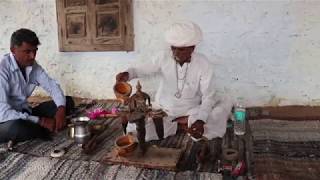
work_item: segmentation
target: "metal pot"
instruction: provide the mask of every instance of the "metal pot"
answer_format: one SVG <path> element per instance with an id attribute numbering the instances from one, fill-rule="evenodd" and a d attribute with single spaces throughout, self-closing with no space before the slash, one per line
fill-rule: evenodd
<path id="1" fill-rule="evenodd" d="M 68 137 L 72 139 L 74 138 L 74 133 L 75 135 L 74 129 L 75 131 L 74 124 L 68 124 L 68 130 L 67 134 L 68 132 Z"/>
<path id="2" fill-rule="evenodd" d="M 74 136 L 75 142 L 79 144 L 83 144 L 89 140 L 90 138 L 90 133 L 88 125 L 88 122 L 81 121 L 77 121 L 76 123 L 75 121 L 74 127 L 75 125 L 74 130 Z"/>
<path id="3" fill-rule="evenodd" d="M 69 133 L 68 131 L 69 137 L 74 138 L 75 142 L 79 144 L 83 144 L 89 140 L 91 135 L 88 124 L 89 118 L 81 117 L 80 117 L 72 120 L 73 124 L 69 125 Z"/>

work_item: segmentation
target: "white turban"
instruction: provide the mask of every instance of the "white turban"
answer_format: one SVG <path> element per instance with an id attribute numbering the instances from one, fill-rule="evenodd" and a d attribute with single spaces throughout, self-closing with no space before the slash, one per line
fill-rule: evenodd
<path id="1" fill-rule="evenodd" d="M 179 22 L 172 24 L 172 26 L 165 32 L 165 38 L 166 42 L 170 44 L 171 46 L 180 47 L 185 47 L 197 45 L 202 39 L 202 32 L 199 26 L 192 22 Z"/>

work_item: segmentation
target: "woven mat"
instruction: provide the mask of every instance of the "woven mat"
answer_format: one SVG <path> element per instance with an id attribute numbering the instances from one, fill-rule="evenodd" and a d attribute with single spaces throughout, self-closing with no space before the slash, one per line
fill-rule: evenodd
<path id="1" fill-rule="evenodd" d="M 299 180 L 303 179 L 318 180 L 320 175 L 320 122 L 317 120 L 295 121 L 286 120 L 264 119 L 260 119 L 258 120 L 253 120 L 249 121 L 253 137 L 254 170 L 254 174 L 257 180 L 270 180 L 274 179 L 289 180 Z"/>
<path id="2" fill-rule="evenodd" d="M 112 150 L 116 138 L 122 134 L 122 129 L 119 118 L 109 118 L 102 120 L 107 126 L 106 130 L 110 134 L 99 145 L 95 151 L 89 155 L 83 153 L 81 148 L 72 140 L 67 137 L 67 130 L 63 131 L 54 136 L 53 141 L 42 141 L 37 139 L 20 143 L 15 146 L 13 152 L 0 152 L 0 179 L 90 179 L 178 179 L 222 179 L 221 174 L 216 174 L 217 168 L 214 163 L 208 162 L 199 168 L 195 159 L 195 154 L 199 147 L 185 134 L 179 134 L 175 136 L 169 137 L 164 140 L 160 141 L 151 142 L 151 144 L 155 144 L 160 147 L 179 148 L 185 148 L 185 152 L 178 166 L 178 172 L 167 171 L 163 170 L 147 169 L 137 168 L 132 166 L 116 165 L 109 165 L 101 164 L 100 161 L 104 155 Z M 85 104 L 80 104 L 77 109 L 76 113 L 71 117 L 82 116 L 88 108 L 100 107 L 108 108 L 115 107 L 119 107 L 119 102 L 109 102 L 104 103 L 99 103 L 95 105 Z M 66 154 L 62 157 L 58 159 L 54 159 L 50 157 L 50 153 L 55 148 L 65 148 Z M 6 144 L 0 144 L 0 149 L 5 148 Z"/>
<path id="3" fill-rule="evenodd" d="M 96 179 L 129 180 L 160 179 L 158 180 L 169 179 L 178 179 L 217 180 L 221 180 L 222 178 L 220 174 L 204 172 L 186 171 L 182 172 L 164 171 L 158 170 L 137 168 L 133 166 L 112 165 L 108 166 L 95 161 L 74 160 L 68 159 L 57 159 L 46 157 L 39 157 L 26 154 L 12 152 L 10 153 L 0 153 L 0 180 L 7 180 L 11 179 L 20 180 L 34 180 L 39 179 L 54 180 L 58 179 L 63 180 L 91 180 Z"/>

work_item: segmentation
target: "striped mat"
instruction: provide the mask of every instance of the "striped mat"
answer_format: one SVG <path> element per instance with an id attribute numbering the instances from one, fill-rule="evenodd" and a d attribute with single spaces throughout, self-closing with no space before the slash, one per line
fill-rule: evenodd
<path id="1" fill-rule="evenodd" d="M 261 119 L 249 121 L 253 137 L 254 170 L 254 173 L 257 180 L 318 180 L 320 177 L 320 123 L 318 120 L 300 121 L 280 120 L 272 119 Z"/>
<path id="2" fill-rule="evenodd" d="M 161 147 L 180 148 L 185 148 L 186 150 L 179 164 L 178 172 L 162 170 L 137 168 L 133 166 L 115 165 L 106 165 L 99 162 L 105 154 L 111 151 L 114 145 L 115 139 L 122 134 L 122 129 L 119 118 L 110 118 L 101 120 L 107 126 L 106 131 L 110 134 L 99 145 L 96 150 L 89 155 L 84 154 L 81 147 L 75 144 L 73 140 L 68 138 L 66 130 L 59 133 L 54 136 L 52 141 L 42 141 L 37 139 L 20 143 L 15 146 L 13 151 L 9 152 L 5 151 L 0 152 L 0 179 L 90 179 L 145 179 L 222 179 L 222 175 L 215 173 L 217 170 L 214 163 L 209 162 L 199 168 L 195 160 L 195 154 L 198 149 L 197 145 L 185 134 L 180 134 L 165 139 L 159 142 L 152 142 L 152 144 L 156 144 Z M 90 108 L 101 107 L 105 108 L 118 107 L 118 103 L 114 101 L 110 101 L 106 103 L 99 103 L 92 105 L 84 104 L 80 104 L 76 112 L 73 116 L 74 117 L 83 115 Z M 60 158 L 51 158 L 50 155 L 52 149 L 63 148 L 66 150 L 66 154 Z M 0 144 L 0 148 L 4 149 L 7 144 Z"/>
<path id="3" fill-rule="evenodd" d="M 76 179 L 86 180 L 93 179 L 97 180 L 102 179 L 122 180 L 151 179 L 192 179 L 205 180 L 209 179 L 214 180 L 222 179 L 221 175 L 213 173 L 199 172 L 190 171 L 178 172 L 156 170 L 137 168 L 132 166 L 112 165 L 108 166 L 95 161 L 76 160 L 68 159 L 59 159 L 47 157 L 39 157 L 31 155 L 12 152 L 10 153 L 0 153 L 0 179 L 5 180 L 10 179 L 23 180 L 50 179 L 54 180 L 59 179 L 63 180 Z"/>

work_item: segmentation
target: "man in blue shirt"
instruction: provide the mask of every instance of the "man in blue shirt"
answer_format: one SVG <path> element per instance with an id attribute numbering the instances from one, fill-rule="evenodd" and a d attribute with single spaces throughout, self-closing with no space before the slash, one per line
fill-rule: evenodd
<path id="1" fill-rule="evenodd" d="M 46 139 L 50 138 L 50 132 L 56 132 L 63 129 L 66 125 L 65 115 L 70 112 L 74 105 L 73 100 L 69 97 L 65 97 L 62 90 L 55 80 L 49 77 L 42 67 L 35 60 L 37 51 L 40 44 L 40 42 L 36 34 L 32 31 L 28 29 L 19 29 L 12 34 L 10 48 L 11 53 L 5 55 L 0 62 L 0 143 L 10 141 L 16 142 L 23 141 L 34 138 L 39 138 Z M 26 99 L 32 94 L 37 85 L 46 90 L 53 100 L 48 102 L 43 103 L 31 109 Z"/>

